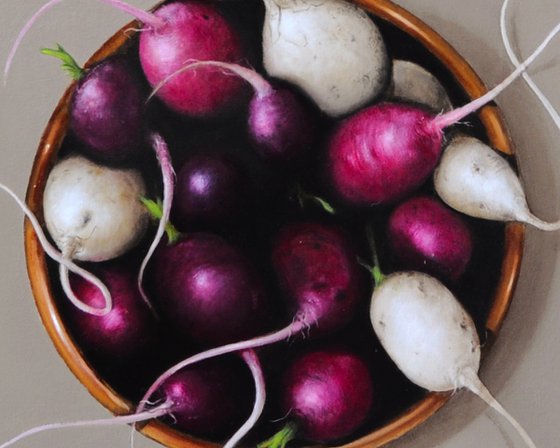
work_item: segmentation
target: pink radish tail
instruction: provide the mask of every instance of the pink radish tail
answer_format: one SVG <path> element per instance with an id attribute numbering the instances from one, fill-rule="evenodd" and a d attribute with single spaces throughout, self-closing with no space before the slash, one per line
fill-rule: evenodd
<path id="1" fill-rule="evenodd" d="M 223 448 L 234 448 L 241 439 L 255 426 L 263 411 L 266 399 L 266 395 L 265 382 L 261 364 L 257 355 L 254 350 L 250 349 L 251 350 L 245 350 L 240 354 L 248 366 L 254 379 L 256 395 L 252 412 L 248 419 L 225 444 Z"/>
<path id="2" fill-rule="evenodd" d="M 157 418 L 172 412 L 172 402 L 166 402 L 161 405 L 144 412 L 130 415 L 117 416 L 105 419 L 79 421 L 48 424 L 29 429 L 1 445 L 0 448 L 6 448 L 14 444 L 23 439 L 42 432 L 53 430 L 72 428 L 98 427 L 105 426 L 112 426 L 128 424 L 140 422 Z"/>
<path id="3" fill-rule="evenodd" d="M 474 371 L 470 370 L 469 371 L 463 372 L 460 379 L 460 385 L 468 389 L 477 395 L 491 407 L 503 416 L 513 427 L 518 433 L 529 448 L 536 448 L 535 444 L 527 433 L 517 420 L 506 411 L 502 406 L 492 395 L 484 385 Z"/>
<path id="4" fill-rule="evenodd" d="M 59 263 L 60 267 L 60 276 L 62 285 L 70 300 L 80 309 L 85 312 L 95 315 L 101 316 L 106 314 L 112 310 L 112 298 L 110 292 L 101 280 L 88 271 L 77 265 L 70 260 L 72 248 L 69 254 L 63 254 L 56 249 L 50 242 L 46 236 L 38 220 L 35 215 L 23 201 L 8 187 L 0 183 L 0 189 L 4 190 L 8 195 L 12 197 L 25 214 L 32 226 L 38 239 L 40 244 L 45 252 L 50 258 Z M 100 290 L 105 300 L 105 306 L 102 308 L 93 308 L 79 300 L 73 293 L 69 285 L 68 276 L 68 271 L 72 272 L 93 284 Z"/>
<path id="5" fill-rule="evenodd" d="M 153 312 L 153 307 L 143 286 L 143 280 L 146 267 L 162 238 L 169 220 L 173 199 L 175 180 L 175 176 L 167 144 L 159 134 L 155 133 L 151 136 L 153 147 L 161 169 L 163 184 L 163 196 L 162 213 L 154 239 L 141 264 L 137 280 L 138 289 L 144 301 L 150 308 Z"/>
<path id="6" fill-rule="evenodd" d="M 150 397 L 158 390 L 160 386 L 174 374 L 182 369 L 199 362 L 215 357 L 238 351 L 242 351 L 256 348 L 275 343 L 289 338 L 292 334 L 302 332 L 309 324 L 303 320 L 294 320 L 290 325 L 276 332 L 244 341 L 227 344 L 222 346 L 210 349 L 192 356 L 178 363 L 170 368 L 157 378 L 155 382 L 151 385 L 140 402 L 136 412 L 141 412 L 145 409 L 145 405 Z"/>
<path id="7" fill-rule="evenodd" d="M 62 2 L 64 0 L 50 0 L 37 10 L 22 28 L 18 34 L 9 52 L 4 69 L 4 86 L 7 82 L 7 79 L 13 60 L 18 49 L 26 34 L 42 15 L 54 6 Z M 158 30 L 165 26 L 166 22 L 162 19 L 149 12 L 128 4 L 120 0 L 98 0 L 116 8 L 134 17 L 146 25 L 150 29 Z"/>
<path id="8" fill-rule="evenodd" d="M 208 66 L 218 67 L 232 72 L 244 80 L 252 86 L 256 93 L 257 97 L 261 98 L 270 94 L 273 90 L 272 85 L 262 76 L 254 70 L 237 64 L 218 61 L 197 61 L 193 60 L 187 62 L 185 65 L 169 75 L 154 87 L 147 100 L 148 101 L 159 92 L 159 90 L 175 77 L 184 72 L 198 68 Z"/>
<path id="9" fill-rule="evenodd" d="M 435 117 L 432 122 L 432 126 L 436 129 L 442 130 L 451 125 L 456 123 L 468 115 L 474 112 L 494 99 L 505 89 L 519 76 L 523 73 L 530 64 L 541 54 L 551 41 L 560 31 L 560 24 L 557 24 L 555 28 L 550 32 L 544 40 L 531 55 L 510 74 L 506 79 L 482 96 L 466 105 Z"/>

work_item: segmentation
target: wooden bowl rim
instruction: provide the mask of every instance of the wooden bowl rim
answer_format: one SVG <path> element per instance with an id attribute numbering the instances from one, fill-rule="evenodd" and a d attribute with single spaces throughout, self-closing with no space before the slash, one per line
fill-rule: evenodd
<path id="1" fill-rule="evenodd" d="M 44 325 L 58 352 L 73 373 L 96 400 L 116 415 L 128 414 L 134 411 L 134 404 L 123 398 L 100 378 L 85 360 L 66 329 L 56 306 L 47 269 L 46 258 L 30 223 L 26 219 L 24 231 L 27 268 L 32 290 L 38 311 Z M 440 35 L 411 13 L 388 0 L 354 0 L 357 4 L 381 19 L 386 20 L 418 41 L 439 60 L 443 63 L 470 98 L 480 97 L 486 90 L 484 84 L 467 62 Z M 42 209 L 42 197 L 47 175 L 54 162 L 56 153 L 66 135 L 69 100 L 76 83 L 72 83 L 63 95 L 52 115 L 41 138 L 30 176 L 27 192 L 27 202 L 31 209 L 41 217 Z M 486 322 L 490 343 L 495 337 L 509 308 L 519 273 L 523 249 L 525 227 L 520 224 L 513 223 L 505 225 L 505 247 L 501 273 L 493 304 Z M 400 437 L 425 421 L 446 403 L 451 393 L 430 393 L 402 414 L 375 431 L 344 446 L 348 448 L 369 447 L 380 447 Z M 151 421 L 141 427 L 141 431 L 147 436 L 171 448 L 210 448 L 218 445 L 191 437 L 157 421 Z M 507 154 L 513 154 L 508 133 L 498 109 L 495 105 L 488 105 L 478 113 L 493 147 Z M 141 26 L 133 21 L 116 32 L 87 62 L 86 66 L 96 63 L 126 45 L 129 38 L 125 31 Z"/>

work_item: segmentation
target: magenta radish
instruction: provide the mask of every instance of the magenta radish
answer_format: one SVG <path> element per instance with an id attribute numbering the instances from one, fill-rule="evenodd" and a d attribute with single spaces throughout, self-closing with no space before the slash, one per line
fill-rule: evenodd
<path id="1" fill-rule="evenodd" d="M 119 0 L 99 0 L 134 17 L 144 24 L 144 28 L 139 35 L 139 56 L 143 71 L 150 84 L 154 87 L 189 61 L 212 60 L 240 63 L 248 62 L 249 55 L 239 31 L 229 22 L 216 5 L 194 0 L 179 0 L 166 3 L 158 8 L 152 14 Z M 206 67 L 176 77 L 160 90 L 158 97 L 166 105 L 177 112 L 192 117 L 206 117 L 220 115 L 236 107 L 244 102 L 247 95 L 243 80 L 225 75 L 218 69 Z M 61 0 L 50 0 L 36 12 L 20 32 L 10 52 L 5 68 L 4 75 L 6 79 L 14 55 L 25 34 L 38 18 L 51 7 L 61 2 Z"/>
<path id="2" fill-rule="evenodd" d="M 390 63 L 382 36 L 377 27 L 365 11 L 358 6 L 342 0 L 323 0 L 316 2 L 305 0 L 264 0 L 266 12 L 263 28 L 263 49 L 264 67 L 269 75 L 289 82 L 299 87 L 311 97 L 321 110 L 332 116 L 344 115 L 355 111 L 380 95 L 387 85 L 390 73 Z"/>
<path id="3" fill-rule="evenodd" d="M 127 161 L 138 156 L 145 145 L 145 110 L 146 89 L 138 75 L 131 69 L 129 60 L 121 56 L 112 57 L 104 60 L 87 70 L 80 68 L 72 57 L 59 45 L 57 49 L 43 49 L 42 53 L 54 56 L 62 60 L 66 69 L 74 80 L 78 81 L 72 96 L 70 107 L 69 127 L 81 142 L 85 144 L 84 150 L 92 157 L 103 162 L 113 163 Z"/>
<path id="4" fill-rule="evenodd" d="M 398 205 L 390 214 L 387 226 L 387 239 L 392 253 L 401 267 L 430 273 L 447 279 L 456 280 L 464 273 L 471 258 L 473 246 L 472 234 L 467 223 L 460 215 L 449 209 L 439 200 L 426 196 L 418 196 L 407 200 Z"/>
<path id="5" fill-rule="evenodd" d="M 37 427 L 24 432 L 1 445 L 0 448 L 6 448 L 23 439 L 42 432 L 58 429 L 109 426 L 138 423 L 158 418 L 165 419 L 173 424 L 175 428 L 200 437 L 224 437 L 240 424 L 243 415 L 246 411 L 240 403 L 244 403 L 243 399 L 249 388 L 241 366 L 233 360 L 214 360 L 177 373 L 168 379 L 158 392 L 157 403 L 149 406 L 149 410 L 129 415 L 124 415 L 98 420 L 50 424 Z M 256 358 L 247 358 L 248 363 L 252 364 Z"/>
<path id="6" fill-rule="evenodd" d="M 389 356 L 408 379 L 417 385 L 428 390 L 437 392 L 454 391 L 460 388 L 467 388 L 480 397 L 509 421 L 529 447 L 536 448 L 528 435 L 515 419 L 499 404 L 482 383 L 478 376 L 480 360 L 480 341 L 473 321 L 451 292 L 440 282 L 427 274 L 411 271 L 390 274 L 382 279 L 375 289 L 371 299 L 370 318 L 376 335 Z"/>
<path id="7" fill-rule="evenodd" d="M 516 221 L 531 225 L 542 230 L 547 230 L 551 231 L 560 229 L 560 222 L 547 223 L 536 217 L 530 212 L 520 180 L 506 160 L 490 147 L 476 138 L 467 136 L 457 136 L 451 140 L 445 149 L 442 158 L 434 173 L 434 185 L 437 193 L 443 201 L 453 208 L 467 215 L 479 218 L 497 221 Z"/>
<path id="8" fill-rule="evenodd" d="M 336 330 L 349 323 L 362 297 L 363 287 L 363 280 L 357 256 L 346 235 L 337 228 L 315 223 L 299 223 L 284 227 L 275 242 L 272 252 L 272 260 L 279 284 L 288 300 L 296 308 L 292 322 L 278 331 L 243 341 L 231 343 L 204 351 L 182 361 L 167 370 L 150 386 L 142 401 L 148 400 L 166 379 L 183 368 L 206 359 L 237 351 L 260 347 L 282 341 L 301 332 L 310 330 L 315 334 Z M 198 282 L 200 286 L 208 285 L 206 296 L 213 292 L 210 286 L 215 284 L 210 277 L 203 275 Z M 183 285 L 167 280 L 167 289 L 188 286 L 189 281 Z M 167 274 L 163 269 L 156 277 L 162 282 Z M 168 262 L 170 273 L 178 269 Z M 229 320 L 230 315 L 223 315 L 222 319 Z M 230 327 L 234 324 L 224 323 L 224 327 Z M 217 322 L 217 318 L 211 317 L 212 322 Z M 179 298 L 175 302 L 180 306 Z M 219 329 L 219 334 L 223 334 L 223 330 Z M 190 274 L 185 279 L 192 278 Z"/>
<path id="9" fill-rule="evenodd" d="M 266 159 L 284 163 L 301 160 L 310 153 L 316 140 L 317 117 L 314 116 L 314 112 L 300 95 L 285 87 L 275 87 L 256 71 L 239 65 L 217 61 L 203 61 L 189 63 L 170 76 L 154 89 L 152 95 L 157 94 L 159 90 L 177 75 L 203 67 L 216 67 L 233 73 L 250 84 L 255 92 L 249 104 L 248 128 L 248 135 L 254 147 L 261 156 Z"/>
<path id="10" fill-rule="evenodd" d="M 356 431 L 365 421 L 373 408 L 374 394 L 372 376 L 366 362 L 355 354 L 345 349 L 320 349 L 305 353 L 296 358 L 288 367 L 282 378 L 282 384 L 279 392 L 283 416 L 290 422 L 282 430 L 270 439 L 258 445 L 259 448 L 276 448 L 283 447 L 293 439 L 301 437 L 307 441 L 320 442 L 331 442 L 345 437 Z"/>
<path id="11" fill-rule="evenodd" d="M 541 53 L 551 40 L 560 30 L 559 24 L 528 59 L 501 83 L 481 97 L 462 107 L 436 116 L 424 109 L 406 104 L 383 103 L 366 108 L 348 118 L 341 123 L 332 135 L 328 144 L 325 171 L 331 189 L 336 198 L 346 204 L 357 207 L 369 207 L 374 205 L 392 203 L 415 191 L 433 172 L 441 154 L 444 129 L 454 124 L 495 98 L 500 93 Z"/>

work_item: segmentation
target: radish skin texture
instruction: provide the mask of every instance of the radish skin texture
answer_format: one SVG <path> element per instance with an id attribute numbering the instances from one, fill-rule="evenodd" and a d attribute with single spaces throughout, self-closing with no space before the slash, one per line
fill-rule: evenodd
<path id="1" fill-rule="evenodd" d="M 468 136 L 457 136 L 446 147 L 439 164 L 434 173 L 434 183 L 436 191 L 440 198 L 451 207 L 467 215 L 488 220 L 501 221 L 516 221 L 532 225 L 543 230 L 556 230 L 560 227 L 560 223 L 547 223 L 534 216 L 529 209 L 524 191 L 519 179 L 506 160 L 490 147 L 476 138 Z"/>
<path id="2" fill-rule="evenodd" d="M 371 301 L 370 310 L 371 323 L 382 346 L 404 375 L 415 384 L 430 391 L 439 392 L 453 391 L 460 388 L 466 388 L 477 395 L 505 418 L 519 434 L 528 447 L 537 447 L 523 428 L 500 404 L 491 394 L 478 377 L 480 362 L 480 342 L 474 322 L 466 311 L 449 290 L 438 280 L 424 273 L 409 271 L 394 273 L 384 278 L 374 291 Z"/>
<path id="3" fill-rule="evenodd" d="M 299 87 L 310 96 L 321 109 L 330 116 L 338 116 L 350 113 L 376 98 L 388 84 L 390 65 L 383 39 L 377 27 L 365 12 L 357 6 L 343 0 L 322 0 L 312 2 L 308 0 L 265 0 L 266 12 L 263 30 L 263 46 L 264 66 L 269 75 L 285 80 Z"/>
<path id="4" fill-rule="evenodd" d="M 410 271 L 388 275 L 375 290 L 372 297 L 370 315 L 374 330 L 384 348 L 401 371 L 414 383 L 430 391 L 449 391 L 461 387 L 458 380 L 460 373 L 467 370 L 478 371 L 480 359 L 480 344 L 474 323 L 468 314 L 451 293 L 441 282 L 426 274 Z"/>
<path id="5" fill-rule="evenodd" d="M 66 257 L 77 260 L 98 262 L 114 258 L 124 253 L 135 245 L 143 235 L 148 222 L 148 214 L 138 199 L 146 194 L 144 182 L 139 172 L 128 169 L 115 169 L 96 164 L 81 156 L 72 156 L 59 162 L 50 173 L 44 190 L 43 207 L 46 226 L 55 243 Z"/>
<path id="6" fill-rule="evenodd" d="M 452 109 L 452 104 L 448 95 L 444 87 L 435 76 L 421 66 L 410 61 L 402 60 L 394 60 L 392 64 L 392 83 L 390 96 L 398 100 L 411 102 L 424 105 L 436 112 L 448 111 Z"/>
<path id="7" fill-rule="evenodd" d="M 246 61 L 247 54 L 238 32 L 213 5 L 203 2 L 184 0 L 169 3 L 162 6 L 154 12 L 154 16 L 164 21 L 165 25 L 157 29 L 146 31 L 140 34 L 139 53 L 142 68 L 152 88 L 159 84 L 190 61 L 213 60 L 240 63 Z M 157 96 L 169 107 L 179 113 L 193 117 L 206 117 L 218 115 L 227 111 L 247 99 L 247 87 L 240 78 L 226 74 L 220 68 L 202 67 L 176 75 L 158 90 Z"/>

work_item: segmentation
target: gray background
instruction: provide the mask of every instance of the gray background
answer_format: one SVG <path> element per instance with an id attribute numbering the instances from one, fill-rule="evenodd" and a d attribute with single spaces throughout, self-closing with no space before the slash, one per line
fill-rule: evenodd
<path id="1" fill-rule="evenodd" d="M 525 427 L 540 448 L 553 448 L 559 445 L 560 388 L 558 382 L 560 363 L 560 293 L 559 233 L 546 234 L 530 229 L 527 233 L 526 251 L 515 299 L 499 339 L 482 367 L 481 376 L 500 401 Z M 23 254 L 22 213 L 5 195 L 0 194 L 0 226 L 2 238 L 0 282 L 0 441 L 4 441 L 25 428 L 47 422 L 104 417 L 109 414 L 86 391 L 68 370 L 54 349 L 39 320 L 29 289 Z M 34 155 L 42 130 L 68 81 L 54 61 L 38 54 L 38 47 L 64 43 L 81 63 L 110 35 L 129 19 L 99 2 L 88 0 L 71 0 L 56 7 L 36 25 L 26 38 L 17 56 L 6 88 L 0 88 L 0 179 L 23 196 Z M 560 218 L 560 155 L 558 141 L 560 133 L 521 81 L 498 98 L 514 140 L 530 205 L 537 215 L 549 219 Z M 416 14 L 446 38 L 471 64 L 489 87 L 502 80 L 511 70 L 501 43 L 498 26 L 501 0 L 399 0 L 399 4 Z M 476 398 L 465 392 L 458 392 L 446 407 L 426 424 L 391 446 L 401 448 L 519 447 L 523 445 L 508 425 Z M 509 17 L 516 46 L 526 56 L 560 19 L 560 2 L 556 0 L 512 1 Z M 17 445 L 21 447 L 75 447 L 127 446 L 128 428 L 73 430 L 41 435 Z M 0 18 L 0 61 L 3 65 L 9 45 L 24 22 L 43 2 L 39 0 L 3 0 Z M 556 107 L 560 108 L 560 91 L 557 80 L 560 76 L 560 38 L 556 40 L 530 71 Z M 158 446 L 140 436 L 138 447 Z M 148 0 L 132 0 L 134 4 L 147 8 L 153 3 Z"/>

